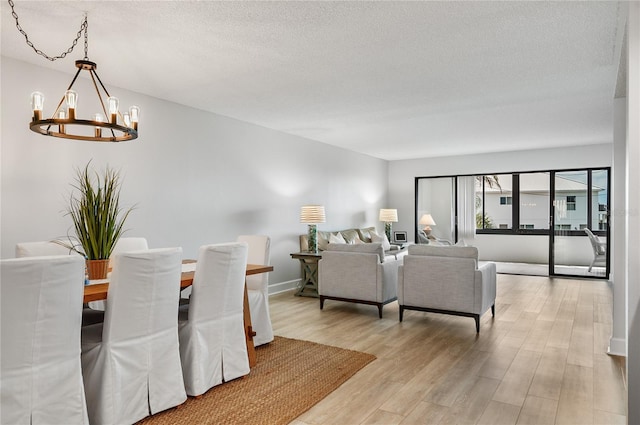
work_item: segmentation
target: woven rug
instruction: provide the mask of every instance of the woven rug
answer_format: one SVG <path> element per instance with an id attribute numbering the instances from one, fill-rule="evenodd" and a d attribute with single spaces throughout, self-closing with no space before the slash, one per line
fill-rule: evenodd
<path id="1" fill-rule="evenodd" d="M 273 342 L 256 348 L 258 362 L 249 375 L 215 387 L 199 398 L 189 398 L 183 405 L 157 414 L 140 421 L 139 425 L 162 425 L 249 424 L 253 425 L 266 424 L 287 424 L 328 395 L 362 368 L 375 359 L 373 355 L 305 341 L 278 337 Z"/>

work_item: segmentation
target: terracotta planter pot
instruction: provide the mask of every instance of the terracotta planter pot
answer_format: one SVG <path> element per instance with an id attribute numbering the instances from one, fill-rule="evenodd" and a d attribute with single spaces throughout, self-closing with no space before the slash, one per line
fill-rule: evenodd
<path id="1" fill-rule="evenodd" d="M 90 280 L 101 279 L 106 279 L 108 271 L 109 263 L 109 259 L 104 259 L 102 260 L 86 260 L 88 277 Z"/>

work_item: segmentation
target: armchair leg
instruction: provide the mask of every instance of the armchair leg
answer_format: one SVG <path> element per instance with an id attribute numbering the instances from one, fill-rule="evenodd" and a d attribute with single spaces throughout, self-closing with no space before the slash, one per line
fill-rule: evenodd
<path id="1" fill-rule="evenodd" d="M 382 314 L 383 304 L 379 303 L 381 304 L 378 304 L 379 316 L 380 319 L 382 319 Z"/>
<path id="2" fill-rule="evenodd" d="M 321 296 L 319 297 L 320 305 L 320 310 L 322 310 L 324 305 L 324 302 L 325 300 L 323 296 Z"/>
<path id="3" fill-rule="evenodd" d="M 493 318 L 494 316 L 495 318 L 495 304 L 493 304 L 491 308 Z"/>
<path id="4" fill-rule="evenodd" d="M 402 322 L 403 320 L 403 316 L 404 308 L 401 304 L 399 307 L 399 322 Z"/>
<path id="5" fill-rule="evenodd" d="M 476 328 L 476 332 L 479 333 L 480 327 L 480 316 L 478 315 L 474 315 L 474 317 Z"/>

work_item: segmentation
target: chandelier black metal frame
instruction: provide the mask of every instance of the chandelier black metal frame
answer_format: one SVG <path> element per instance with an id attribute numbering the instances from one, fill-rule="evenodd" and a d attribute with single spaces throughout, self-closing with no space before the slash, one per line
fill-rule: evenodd
<path id="1" fill-rule="evenodd" d="M 14 4 L 13 0 L 8 0 L 18 29 L 24 36 L 27 44 L 38 54 L 50 61 L 64 58 L 67 54 L 72 52 L 78 41 L 84 32 L 84 59 L 75 61 L 75 65 L 78 69 L 64 95 L 58 104 L 51 118 L 43 119 L 44 94 L 37 92 L 32 93 L 31 100 L 33 111 L 33 116 L 29 126 L 31 130 L 37 133 L 48 136 L 78 140 L 102 142 L 118 142 L 136 139 L 138 135 L 139 106 L 131 106 L 128 112 L 120 112 L 118 99 L 110 95 L 97 73 L 97 64 L 88 59 L 88 23 L 86 14 L 71 47 L 59 55 L 54 57 L 47 55 L 35 47 L 19 24 L 18 16 L 14 9 Z M 72 88 L 82 70 L 88 72 L 96 92 L 104 117 L 99 113 L 94 114 L 93 119 L 76 119 L 76 112 L 78 94 Z M 84 134 L 77 131 L 77 126 L 86 127 L 94 128 Z M 104 102 L 100 88 L 105 93 L 108 102 Z M 66 110 L 62 105 L 66 103 Z"/>

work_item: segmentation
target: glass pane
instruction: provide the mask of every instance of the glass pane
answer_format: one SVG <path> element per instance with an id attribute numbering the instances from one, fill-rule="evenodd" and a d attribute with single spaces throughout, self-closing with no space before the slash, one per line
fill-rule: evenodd
<path id="1" fill-rule="evenodd" d="M 555 184 L 555 230 L 583 230 L 587 225 L 587 170 L 583 171 L 573 171 L 556 173 Z"/>
<path id="2" fill-rule="evenodd" d="M 607 205 L 608 191 L 607 193 L 608 181 L 608 172 L 605 170 L 594 170 L 592 173 L 592 218 L 591 229 L 595 231 L 605 231 L 607 228 L 607 222 L 608 216 Z"/>
<path id="3" fill-rule="evenodd" d="M 454 183 L 455 179 L 450 177 L 444 177 L 440 178 L 422 178 L 418 180 L 417 219 L 417 225 L 418 243 L 427 241 L 421 241 L 421 237 L 441 239 L 449 241 L 454 241 L 454 226 L 455 214 L 454 191 Z M 425 225 L 419 224 L 420 219 L 426 214 L 430 214 L 435 224 Z"/>
<path id="4" fill-rule="evenodd" d="M 559 172 L 555 174 L 554 212 L 555 216 L 554 241 L 553 249 L 554 257 L 553 269 L 555 274 L 580 275 L 586 273 L 591 260 L 591 251 L 588 238 L 582 229 L 587 226 L 588 194 L 588 171 L 578 171 Z"/>
<path id="5" fill-rule="evenodd" d="M 549 173 L 529 173 L 520 175 L 520 229 L 549 229 L 550 179 Z"/>
<path id="6" fill-rule="evenodd" d="M 512 184 L 512 176 L 509 174 L 500 174 L 498 175 L 484 175 L 476 177 L 476 201 L 477 209 L 476 220 L 478 228 L 489 229 L 512 229 L 512 205 L 513 201 Z M 482 195 L 484 187 L 484 199 Z"/>

